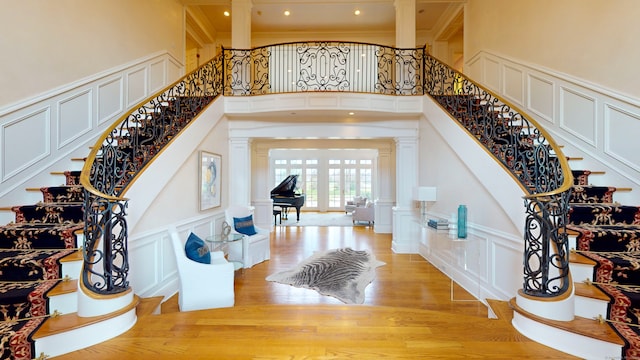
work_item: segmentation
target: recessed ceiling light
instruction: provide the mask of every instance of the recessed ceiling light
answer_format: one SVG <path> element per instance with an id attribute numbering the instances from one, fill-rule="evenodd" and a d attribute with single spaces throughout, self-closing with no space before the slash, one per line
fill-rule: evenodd
<path id="1" fill-rule="evenodd" d="M 355 115 L 355 112 L 350 112 L 347 114 L 351 116 Z"/>
<path id="2" fill-rule="evenodd" d="M 224 11 L 224 16 L 229 17 L 230 16 L 230 12 L 228 11 Z"/>
<path id="3" fill-rule="evenodd" d="M 360 10 L 356 9 L 354 12 L 354 13 L 357 17 L 358 14 L 359 16 L 361 12 L 360 11 Z"/>
<path id="4" fill-rule="evenodd" d="M 289 16 L 290 15 L 290 11 L 289 10 L 285 10 L 284 13 L 285 16 Z"/>

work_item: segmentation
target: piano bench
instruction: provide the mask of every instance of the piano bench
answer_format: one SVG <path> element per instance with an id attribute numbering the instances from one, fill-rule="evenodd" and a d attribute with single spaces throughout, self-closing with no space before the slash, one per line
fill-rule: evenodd
<path id="1" fill-rule="evenodd" d="M 282 210 L 280 209 L 275 209 L 274 207 L 273 211 L 274 221 L 274 226 L 276 225 L 276 221 L 278 218 L 279 216 L 280 223 L 281 225 L 282 221 Z"/>

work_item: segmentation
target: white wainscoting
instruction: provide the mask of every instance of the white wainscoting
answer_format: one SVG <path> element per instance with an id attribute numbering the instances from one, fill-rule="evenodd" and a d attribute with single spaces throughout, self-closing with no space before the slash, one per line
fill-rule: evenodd
<path id="1" fill-rule="evenodd" d="M 151 55 L 64 86 L 19 103 L 8 105 L 0 110 L 0 190 L 1 206 L 19 205 L 42 199 L 37 194 L 32 198 L 25 194 L 25 188 L 60 184 L 64 179 L 51 176 L 50 171 L 80 170 L 83 162 L 71 162 L 72 157 L 84 158 L 89 152 L 89 148 L 100 135 L 131 106 L 160 90 L 176 79 L 183 71 L 183 65 L 166 51 Z"/>
<path id="2" fill-rule="evenodd" d="M 466 239 L 458 239 L 456 235 L 450 235 L 448 230 L 435 230 L 428 227 L 422 228 L 418 250 L 419 254 L 478 299 L 486 303 L 486 299 L 496 299 L 507 300 L 514 296 L 523 285 L 522 268 L 523 249 L 521 239 L 516 239 L 511 235 L 468 223 L 468 235 Z"/>
<path id="3" fill-rule="evenodd" d="M 617 201 L 628 204 L 640 204 L 640 152 L 637 145 L 637 137 L 640 132 L 640 99 L 631 98 L 583 79 L 579 79 L 517 59 L 482 51 L 471 58 L 466 64 L 466 72 L 475 80 L 509 101 L 519 110 L 523 111 L 541 124 L 551 134 L 558 144 L 565 146 L 563 152 L 570 157 L 585 157 L 583 162 L 571 162 L 572 168 L 605 171 L 606 175 L 589 178 L 594 184 L 639 189 L 629 192 L 617 193 L 613 196 Z"/>
<path id="4" fill-rule="evenodd" d="M 170 297 L 178 291 L 179 283 L 175 260 L 175 255 L 170 240 L 170 235 L 166 226 L 149 232 L 130 235 L 128 242 L 129 262 L 131 269 L 129 276 L 130 284 L 136 294 L 142 298 L 158 296 Z M 180 223 L 174 224 L 185 242 L 191 231 L 203 239 L 214 234 L 220 233 L 225 213 L 221 211 L 213 214 L 208 214 L 180 221 Z M 203 284 L 207 285 L 205 278 Z"/>

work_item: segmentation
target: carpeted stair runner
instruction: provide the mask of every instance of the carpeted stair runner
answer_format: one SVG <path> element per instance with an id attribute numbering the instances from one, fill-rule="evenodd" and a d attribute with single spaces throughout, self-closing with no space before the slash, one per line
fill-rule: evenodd
<path id="1" fill-rule="evenodd" d="M 1 312 L 0 333 L 0 359 L 31 359 L 36 357 L 34 345 L 31 336 L 46 320 L 50 312 L 47 293 L 62 281 L 61 259 L 77 251 L 76 232 L 83 229 L 83 188 L 78 185 L 80 172 L 64 172 L 65 185 L 41 189 L 43 201 L 33 205 L 13 206 L 12 210 L 15 214 L 15 221 L 0 227 L 0 306 Z"/>
<path id="2" fill-rule="evenodd" d="M 577 232 L 576 245 L 578 251 L 596 262 L 592 281 L 610 297 L 607 318 L 612 321 L 611 326 L 625 339 L 626 345 L 623 353 L 624 359 L 640 359 L 640 328 L 638 327 L 640 310 L 640 207 L 624 205 L 614 202 L 613 198 L 616 188 L 603 186 L 588 185 L 590 171 L 574 170 L 574 191 L 571 200 L 568 228 Z"/>

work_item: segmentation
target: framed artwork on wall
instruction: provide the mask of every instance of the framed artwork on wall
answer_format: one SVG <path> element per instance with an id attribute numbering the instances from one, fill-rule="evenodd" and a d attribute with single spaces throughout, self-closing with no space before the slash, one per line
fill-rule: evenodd
<path id="1" fill-rule="evenodd" d="M 216 154 L 205 151 L 200 151 L 199 160 L 199 176 L 200 182 L 199 186 L 200 192 L 200 209 L 201 211 L 221 206 L 221 155 Z"/>

